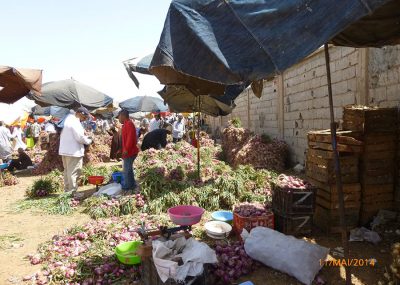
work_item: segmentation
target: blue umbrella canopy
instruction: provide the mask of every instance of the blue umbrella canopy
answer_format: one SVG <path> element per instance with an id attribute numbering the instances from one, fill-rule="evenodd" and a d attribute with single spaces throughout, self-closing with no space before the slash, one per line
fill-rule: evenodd
<path id="1" fill-rule="evenodd" d="M 400 13 L 399 1 L 379 0 L 315 0 L 311 1 L 299 0 L 252 0 L 242 1 L 210 0 L 174 0 L 170 5 L 160 40 L 151 62 L 150 72 L 156 76 L 163 85 L 178 84 L 187 86 L 197 94 L 210 94 L 223 95 L 226 85 L 238 85 L 261 80 L 282 72 L 331 40 L 340 44 L 364 45 L 368 44 L 375 45 L 385 43 L 398 43 L 400 31 L 398 20 Z M 373 17 L 360 24 L 362 28 L 356 29 L 351 25 L 367 15 Z M 382 6 L 387 6 L 374 19 L 372 13 Z"/>
<path id="2" fill-rule="evenodd" d="M 61 107 L 56 106 L 42 107 L 38 105 L 37 105 L 33 107 L 32 110 L 33 115 L 42 116 L 51 116 L 59 118 L 63 118 L 64 117 L 70 112 L 69 109 Z"/>
<path id="3" fill-rule="evenodd" d="M 49 82 L 42 85 L 42 95 L 38 96 L 33 94 L 30 95 L 30 99 L 34 100 L 39 105 L 44 107 L 51 106 L 57 106 L 71 109 L 83 106 L 90 110 L 92 110 L 108 106 L 113 103 L 113 99 L 107 95 L 91 87 L 72 79 L 50 82 Z"/>
<path id="4" fill-rule="evenodd" d="M 124 101 L 119 104 L 119 108 L 127 110 L 129 113 L 144 112 L 165 112 L 169 110 L 168 106 L 166 105 L 162 99 L 156 97 L 150 96 L 137 96 L 132 98 L 131 98 Z"/>

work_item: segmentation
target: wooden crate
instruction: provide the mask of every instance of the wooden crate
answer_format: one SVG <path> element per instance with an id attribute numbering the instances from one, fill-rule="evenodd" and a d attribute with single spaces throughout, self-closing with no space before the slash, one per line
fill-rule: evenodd
<path id="1" fill-rule="evenodd" d="M 334 160 L 330 158 L 324 158 L 317 156 L 312 155 L 313 152 L 308 152 L 306 156 L 306 173 L 307 177 L 320 182 L 327 183 L 334 183 L 336 177 L 334 167 Z M 343 183 L 356 183 L 359 181 L 359 177 L 358 156 L 344 156 L 340 158 L 341 174 Z"/>
<path id="2" fill-rule="evenodd" d="M 337 233 L 341 232 L 339 213 L 338 210 L 327 209 L 317 204 L 315 212 L 313 219 L 314 225 L 315 225 L 327 233 Z M 359 208 L 351 208 L 345 210 L 345 214 L 346 226 L 349 231 L 358 225 L 359 219 Z"/>
<path id="3" fill-rule="evenodd" d="M 369 184 L 363 184 L 362 187 L 362 194 L 363 198 L 370 197 L 376 197 L 377 195 L 388 194 L 393 194 L 394 189 L 394 185 L 392 184 L 373 185 Z"/>
<path id="4" fill-rule="evenodd" d="M 317 194 L 316 196 L 320 198 L 319 200 L 323 199 L 324 200 L 329 201 L 332 203 L 338 203 L 339 199 L 338 193 L 336 192 L 326 191 L 325 189 L 319 188 L 317 190 Z M 344 201 L 347 202 L 357 202 L 361 201 L 361 191 L 348 191 L 348 189 L 346 189 L 345 183 L 343 186 L 343 193 Z"/>
<path id="5" fill-rule="evenodd" d="M 337 194 L 337 189 L 336 184 L 329 184 L 320 182 L 315 180 L 311 178 L 307 178 L 307 179 L 309 182 L 310 183 L 317 188 L 322 189 L 328 192 L 333 194 Z M 359 183 L 352 183 L 350 184 L 343 184 L 342 187 L 343 193 L 347 193 L 360 192 L 361 190 L 361 184 Z"/>
<path id="6" fill-rule="evenodd" d="M 352 131 L 343 131 L 337 130 L 337 148 L 339 152 L 350 153 L 358 153 L 363 151 L 363 145 L 362 141 L 355 139 L 352 135 Z M 332 151 L 331 138 L 331 134 L 330 130 L 322 130 L 318 131 L 310 131 L 307 136 L 308 140 L 308 145 L 310 149 L 318 149 L 323 150 Z"/>
<path id="7" fill-rule="evenodd" d="M 394 182 L 394 174 L 392 173 L 383 173 L 382 171 L 378 170 L 376 171 L 370 171 L 367 173 L 362 173 L 360 179 L 361 183 L 364 185 L 376 185 L 393 184 Z"/>
<path id="8" fill-rule="evenodd" d="M 273 185 L 272 206 L 274 211 L 278 212 L 282 215 L 295 214 L 313 214 L 315 205 L 315 195 L 316 189 L 308 189 L 310 190 L 291 188 L 283 188 L 277 185 Z"/>
<path id="9" fill-rule="evenodd" d="M 353 194 L 344 194 L 344 202 L 345 208 L 360 208 L 361 204 L 360 197 L 353 196 L 355 195 Z M 317 195 L 316 200 L 316 204 L 328 209 L 339 209 L 339 201 L 329 200 L 324 197 Z"/>
<path id="10" fill-rule="evenodd" d="M 302 214 L 286 215 L 282 215 L 278 212 L 274 212 L 275 222 L 275 229 L 278 231 L 287 235 L 291 235 L 296 236 L 298 235 L 309 234 L 312 232 L 312 224 L 313 214 Z"/>
<path id="11" fill-rule="evenodd" d="M 371 202 L 367 203 L 363 202 L 362 207 L 360 213 L 360 223 L 363 225 L 369 222 L 373 219 L 374 215 L 375 217 L 379 211 L 380 210 L 393 210 L 395 205 L 396 204 L 392 201 L 388 202 L 382 202 L 376 201 L 378 202 Z"/>
<path id="12" fill-rule="evenodd" d="M 376 132 L 396 132 L 398 127 L 397 123 L 398 119 L 397 108 L 354 108 L 351 106 L 345 106 L 343 114 L 343 123 L 342 125 L 344 130 L 357 131 L 365 133 Z"/>

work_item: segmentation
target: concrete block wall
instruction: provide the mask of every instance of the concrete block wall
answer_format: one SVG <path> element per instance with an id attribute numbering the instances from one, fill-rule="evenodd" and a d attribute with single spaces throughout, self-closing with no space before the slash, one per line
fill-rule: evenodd
<path id="1" fill-rule="evenodd" d="M 292 163 L 304 163 L 304 153 L 307 147 L 307 132 L 311 130 L 329 128 L 329 107 L 324 50 L 320 49 L 273 80 L 264 82 L 262 98 L 256 98 L 250 88 L 242 93 L 235 101 L 237 106 L 231 115 L 221 118 L 213 118 L 209 122 L 214 130 L 219 127 L 225 127 L 231 118 L 239 116 L 244 126 L 259 134 L 266 133 L 273 137 L 282 138 L 290 145 Z M 343 107 L 350 104 L 375 105 L 383 107 L 400 106 L 400 46 L 380 48 L 359 49 L 344 47 L 330 47 L 330 54 L 334 110 L 336 121 L 341 121 L 343 113 Z"/>

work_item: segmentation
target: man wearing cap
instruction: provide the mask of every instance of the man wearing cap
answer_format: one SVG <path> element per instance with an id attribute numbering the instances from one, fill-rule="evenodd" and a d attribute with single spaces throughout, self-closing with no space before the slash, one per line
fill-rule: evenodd
<path id="1" fill-rule="evenodd" d="M 133 163 L 139 151 L 137 146 L 137 142 L 136 129 L 133 123 L 129 117 L 129 112 L 126 110 L 122 110 L 119 114 L 119 120 L 122 125 L 122 148 L 123 170 L 123 174 L 124 182 L 123 189 L 127 194 L 130 190 L 134 190 L 137 186 L 134 176 Z"/>
<path id="2" fill-rule="evenodd" d="M 172 135 L 173 137 L 173 142 L 175 143 L 181 141 L 185 132 L 185 124 L 183 120 L 183 116 L 182 114 L 178 114 L 178 120 L 174 122 L 173 127 Z"/>
<path id="3" fill-rule="evenodd" d="M 64 122 L 64 126 L 61 133 L 60 138 L 59 155 L 61 155 L 64 169 L 64 188 L 65 192 L 75 192 L 77 189 L 77 180 L 81 173 L 83 163 L 84 149 L 84 145 L 88 145 L 92 143 L 92 140 L 84 134 L 84 129 L 81 123 L 89 118 L 90 114 L 86 108 L 82 107 L 77 109 L 76 114 L 68 114 Z"/>

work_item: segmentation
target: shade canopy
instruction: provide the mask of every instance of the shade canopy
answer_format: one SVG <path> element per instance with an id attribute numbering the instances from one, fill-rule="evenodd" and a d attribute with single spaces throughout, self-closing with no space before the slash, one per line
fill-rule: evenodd
<path id="1" fill-rule="evenodd" d="M 245 85 L 280 73 L 299 61 L 332 39 L 334 43 L 339 43 L 356 45 L 374 44 L 380 37 L 380 32 L 372 32 L 377 20 L 386 22 L 379 27 L 388 27 L 384 34 L 389 34 L 380 43 L 391 44 L 396 43 L 400 30 L 398 19 L 400 9 L 393 9 L 400 6 L 399 1 L 379 0 L 316 0 L 312 1 L 296 0 L 287 1 L 279 0 L 258 0 L 236 1 L 214 0 L 174 0 L 170 5 L 160 40 L 151 62 L 150 71 L 165 85 L 175 84 L 188 86 L 196 94 L 224 95 L 226 85 Z M 382 13 L 376 17 L 371 12 L 375 11 Z M 359 30 L 360 26 L 366 29 Z"/>
<path id="2" fill-rule="evenodd" d="M 163 98 L 169 105 L 172 112 L 199 112 L 199 111 L 212 116 L 224 116 L 230 114 L 235 106 L 233 102 L 230 104 L 226 104 L 210 96 L 196 96 L 188 89 L 184 86 L 172 85 L 167 85 L 159 93 Z"/>
<path id="3" fill-rule="evenodd" d="M 186 112 L 201 111 L 213 116 L 228 115 L 234 109 L 234 101 L 247 86 L 248 85 L 234 85 L 224 86 L 222 93 L 217 95 L 201 94 L 197 94 L 190 89 L 186 88 L 185 85 L 169 85 L 159 92 L 158 92 L 171 109 L 177 112 Z M 131 79 L 135 82 L 139 82 L 134 73 L 150 74 L 150 64 L 153 54 L 151 54 L 143 58 L 137 58 L 125 61 L 124 64 Z M 200 99 L 204 103 L 202 109 L 199 111 L 197 96 L 208 97 Z M 206 108 L 207 105 L 210 108 Z"/>
<path id="4" fill-rule="evenodd" d="M 124 101 L 119 104 L 119 108 L 127 110 L 129 113 L 146 112 L 165 112 L 169 110 L 168 106 L 167 106 L 161 98 L 159 98 L 152 96 L 137 96 L 132 98 L 131 98 Z"/>
<path id="5" fill-rule="evenodd" d="M 42 83 L 42 71 L 33 69 L 24 69 L 16 68 L 5 66 L 0 66 L 0 102 L 9 104 L 13 103 L 17 101 L 28 94 L 29 92 L 33 92 L 36 96 L 40 96 L 41 89 Z"/>
<path id="6" fill-rule="evenodd" d="M 29 97 L 39 105 L 45 107 L 50 106 L 57 106 L 71 109 L 83 106 L 90 110 L 108 106 L 113 103 L 113 99 L 107 95 L 91 87 L 72 79 L 68 79 L 66 80 L 56 81 L 43 84 L 42 89 L 42 96 L 38 96 L 33 94 Z"/>
<path id="7" fill-rule="evenodd" d="M 32 114 L 38 116 L 50 116 L 58 118 L 60 118 L 60 119 L 64 117 L 70 112 L 69 109 L 61 107 L 55 106 L 44 107 L 37 105 L 32 108 Z"/>

